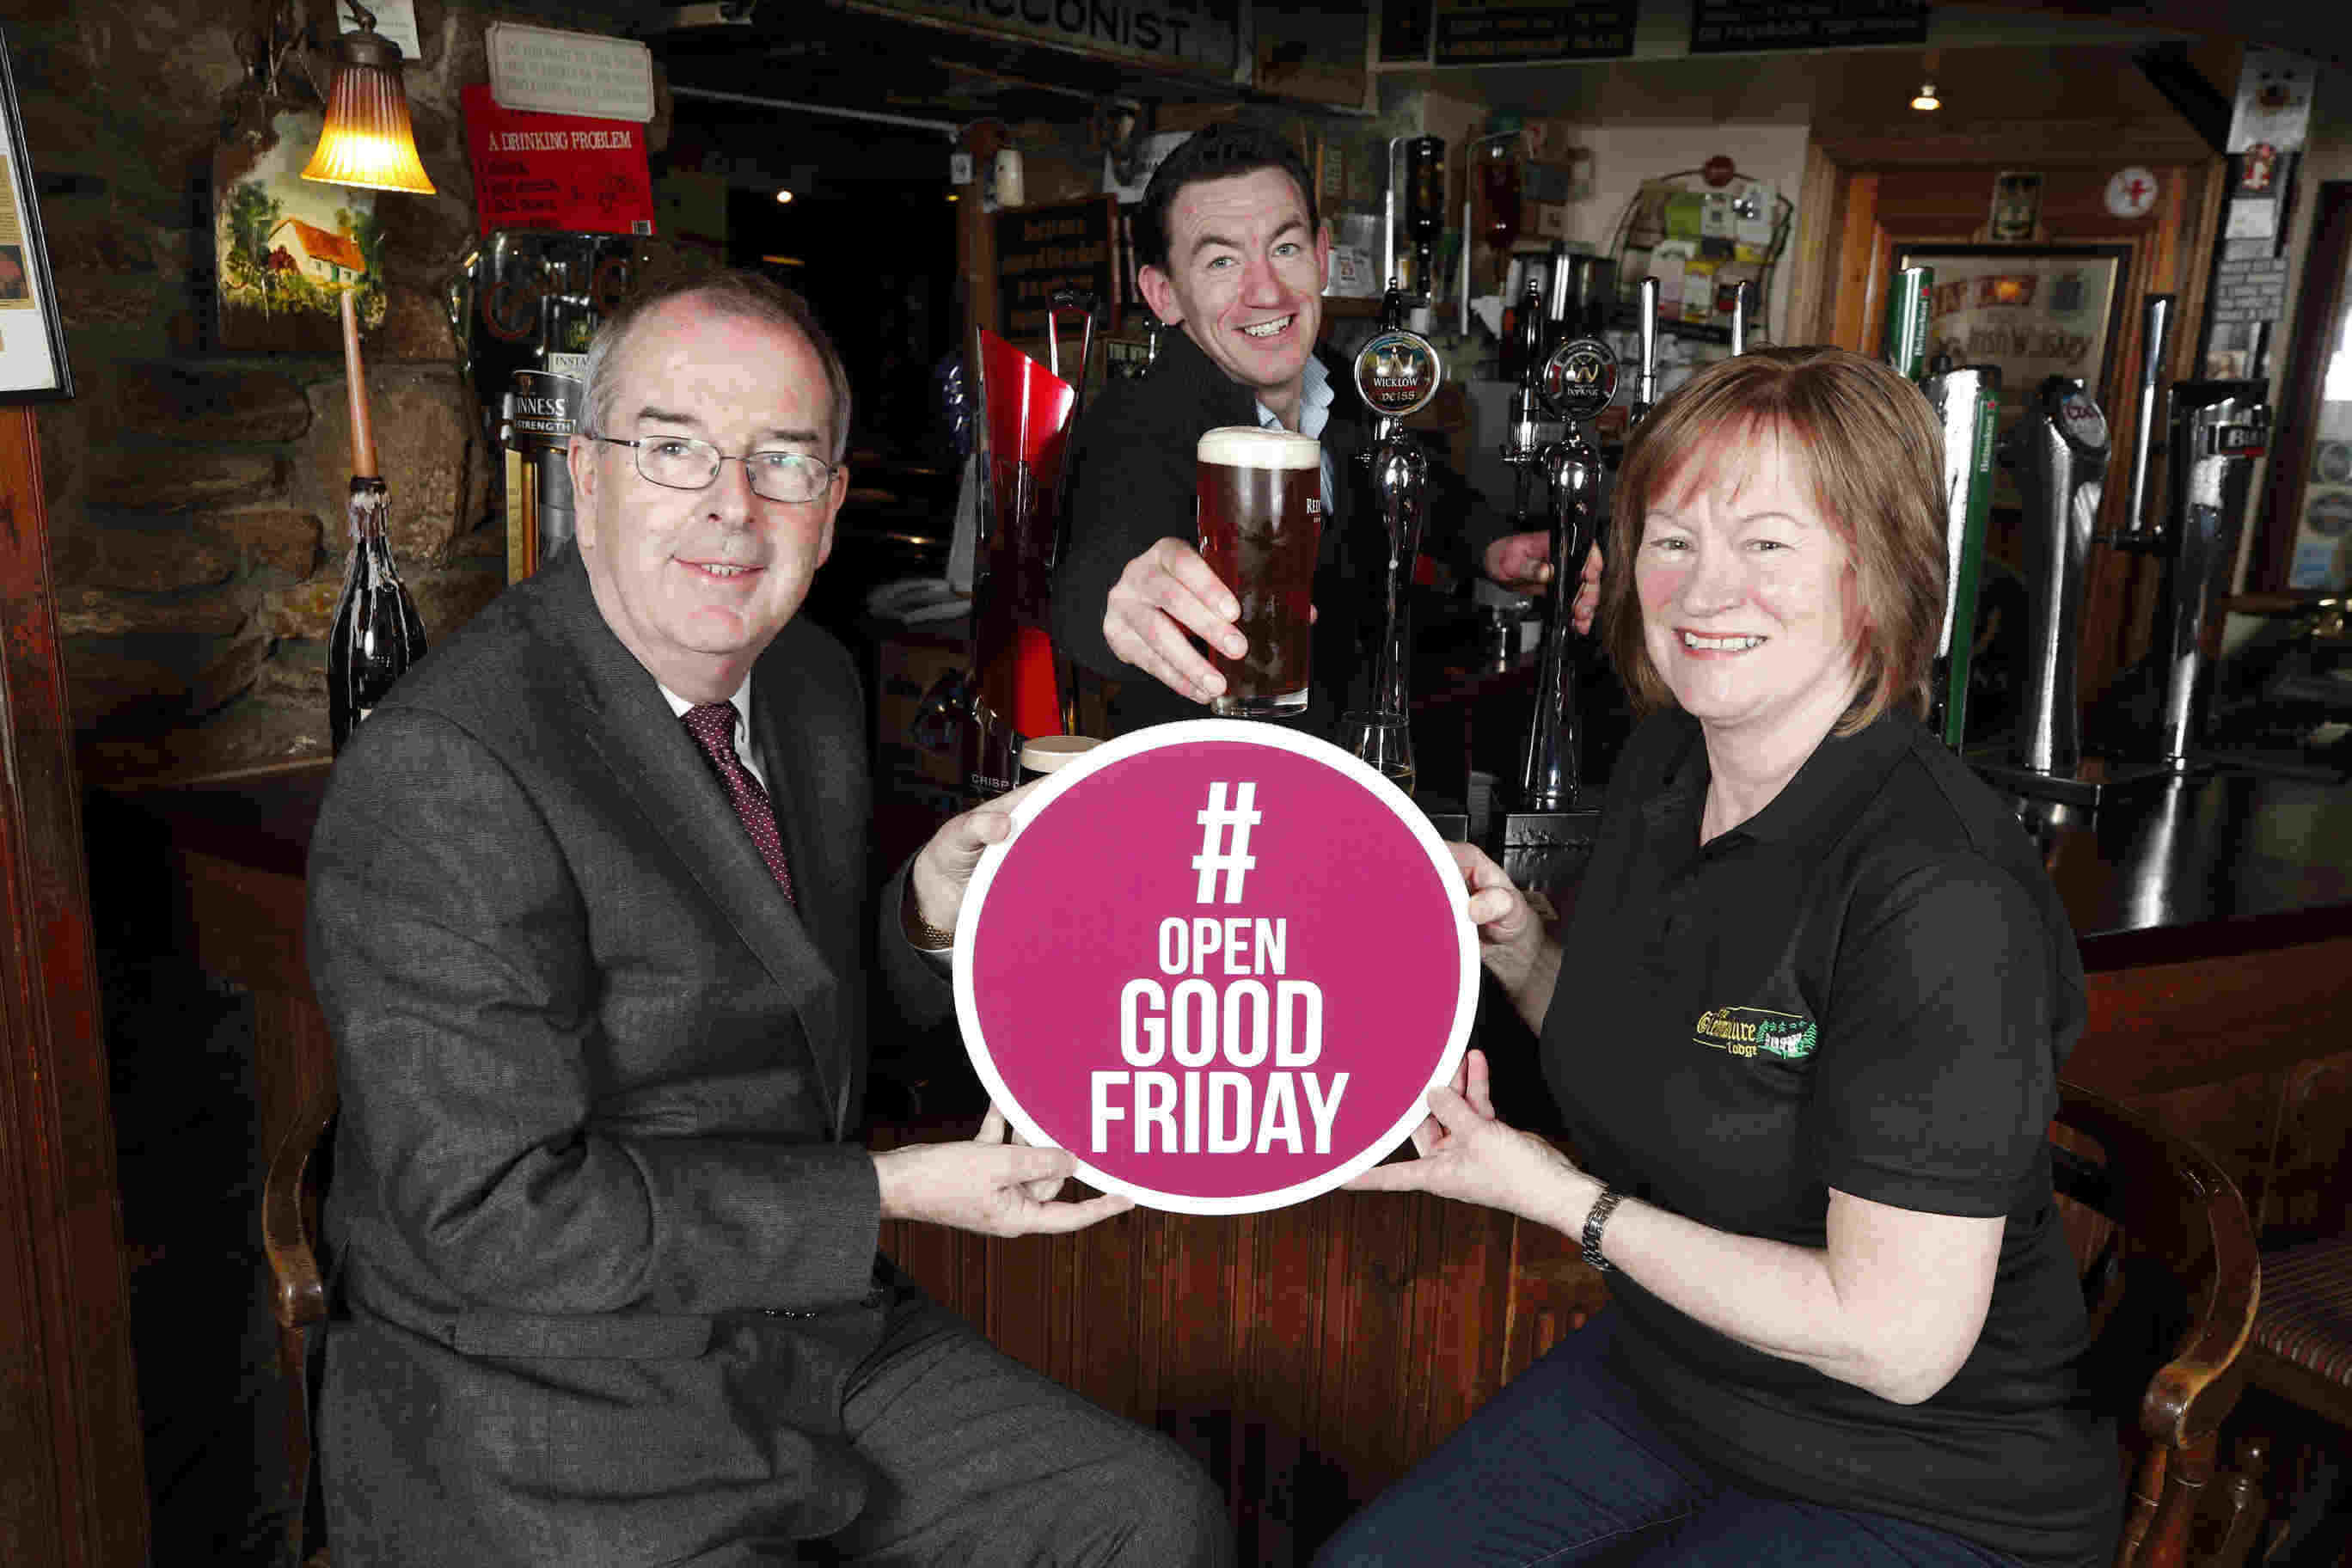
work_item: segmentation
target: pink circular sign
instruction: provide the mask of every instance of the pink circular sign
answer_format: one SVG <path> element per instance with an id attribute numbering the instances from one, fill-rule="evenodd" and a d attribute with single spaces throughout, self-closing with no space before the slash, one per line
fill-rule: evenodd
<path id="1" fill-rule="evenodd" d="M 1154 727 L 1107 743 L 1053 774 L 1014 810 L 1014 835 L 982 857 L 958 927 L 953 984 L 966 1048 L 988 1091 L 1024 1138 L 1069 1149 L 1087 1183 L 1159 1208 L 1205 1214 L 1255 1212 L 1330 1190 L 1383 1158 L 1423 1119 L 1427 1089 L 1455 1072 L 1476 1008 L 1478 960 L 1461 877 L 1446 847 L 1406 795 L 1364 763 L 1330 744 L 1270 725 L 1210 719 Z"/>

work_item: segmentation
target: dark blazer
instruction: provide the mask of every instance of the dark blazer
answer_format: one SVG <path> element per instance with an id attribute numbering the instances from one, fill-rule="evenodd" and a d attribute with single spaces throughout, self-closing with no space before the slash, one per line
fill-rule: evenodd
<path id="1" fill-rule="evenodd" d="M 320 1430 L 331 1539 L 340 1568 L 373 1563 L 667 1563 L 728 1541 L 826 1534 L 856 1512 L 867 1483 L 838 1428 L 843 1384 L 896 1312 L 935 1310 L 910 1290 L 877 1289 L 878 1194 L 868 1153 L 845 1138 L 858 1123 L 864 1069 L 863 978 L 878 957 L 914 1018 L 944 1016 L 950 994 L 888 921 L 877 937 L 866 889 L 866 715 L 850 656 L 811 623 L 790 623 L 756 664 L 751 710 L 799 905 L 787 904 L 693 741 L 596 609 L 582 560 L 568 549 L 431 655 L 362 725 L 337 766 L 310 851 L 309 948 L 312 977 L 334 1037 L 342 1105 L 326 1224 L 344 1310 L 330 1326 Z"/>

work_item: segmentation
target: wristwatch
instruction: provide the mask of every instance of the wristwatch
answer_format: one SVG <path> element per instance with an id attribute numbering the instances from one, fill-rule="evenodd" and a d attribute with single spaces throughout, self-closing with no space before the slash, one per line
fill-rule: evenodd
<path id="1" fill-rule="evenodd" d="M 936 952 L 950 950 L 955 942 L 953 933 L 932 925 L 924 920 L 913 893 L 910 877 L 902 894 L 901 915 L 902 930 L 909 941 L 919 951 Z"/>
<path id="2" fill-rule="evenodd" d="M 1607 1221 L 1621 1200 L 1622 1194 L 1605 1184 L 1590 1209 L 1581 1229 L 1581 1257 L 1587 1265 L 1601 1272 L 1610 1271 L 1612 1267 L 1603 1255 L 1601 1248 L 1602 1232 Z"/>

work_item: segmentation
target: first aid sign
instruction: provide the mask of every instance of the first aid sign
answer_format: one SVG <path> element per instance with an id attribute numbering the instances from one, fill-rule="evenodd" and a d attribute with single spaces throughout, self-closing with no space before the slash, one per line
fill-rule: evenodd
<path id="1" fill-rule="evenodd" d="M 1477 1000 L 1477 954 L 1462 877 L 1445 846 L 1402 791 L 1338 747 L 1272 725 L 1211 720 L 1154 727 L 1098 747 L 1052 775 L 1015 809 L 1013 836 L 984 854 L 958 923 L 953 984 L 966 1049 L 992 1097 L 1027 1140 L 1069 1149 L 1085 1181 L 1151 1206 L 1192 1213 L 1244 1213 L 1281 1206 L 1327 1191 L 1382 1159 L 1423 1119 L 1428 1087 L 1453 1076 L 1465 1047 Z"/>

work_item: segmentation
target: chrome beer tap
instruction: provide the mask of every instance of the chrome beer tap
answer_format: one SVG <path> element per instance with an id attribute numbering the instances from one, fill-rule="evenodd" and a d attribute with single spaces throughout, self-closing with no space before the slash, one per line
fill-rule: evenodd
<path id="1" fill-rule="evenodd" d="M 2168 390 L 2170 504 L 2168 581 L 2151 656 L 2161 660 L 2162 700 L 2149 761 L 2173 773 L 2189 770 L 2210 688 L 2211 669 L 2204 649 L 2204 629 L 2216 597 L 2226 591 L 2234 563 L 2250 486 L 2252 462 L 2266 453 L 2272 416 L 2262 382 L 2204 380 L 2174 383 Z"/>
<path id="2" fill-rule="evenodd" d="M 1339 742 L 1411 794 L 1416 777 L 1410 734 L 1411 625 L 1409 595 L 1426 519 L 1428 458 L 1402 422 L 1433 399 L 1444 377 L 1444 363 L 1429 342 L 1402 327 L 1402 294 L 1392 282 L 1384 302 L 1384 328 L 1360 350 L 1353 365 L 1355 384 L 1375 418 L 1373 442 L 1360 458 L 1371 470 L 1371 489 L 1390 548 L 1384 578 L 1385 620 L 1374 669 L 1370 708 L 1342 714 Z"/>
<path id="3" fill-rule="evenodd" d="M 1539 457 L 1550 517 L 1550 558 L 1554 569 L 1546 591 L 1544 639 L 1531 722 L 1522 750 L 1517 795 L 1520 814 L 1574 811 L 1580 790 L 1580 749 L 1576 683 L 1578 662 L 1571 616 L 1585 558 L 1597 539 L 1601 457 L 1584 428 L 1614 398 L 1619 365 L 1614 353 L 1598 339 L 1580 338 L 1562 343 L 1544 360 L 1536 390 L 1545 406 L 1562 422 L 1563 436 L 1542 450 Z"/>
<path id="4" fill-rule="evenodd" d="M 1644 277 L 1637 287 L 1638 366 L 1633 395 L 1628 412 L 1628 431 L 1645 418 L 1657 399 L 1657 314 L 1661 285 L 1655 277 Z"/>
<path id="5" fill-rule="evenodd" d="M 2110 451 L 2107 421 L 2082 382 L 2053 375 L 2041 383 L 2019 432 L 2018 480 L 2025 502 L 2022 538 L 2028 580 L 2027 652 L 2013 740 L 2006 758 L 1978 762 L 1990 780 L 2019 794 L 2083 805 L 2097 805 L 2106 781 L 2083 776 L 2079 707 L 2076 692 L 2077 613 Z"/>
<path id="6" fill-rule="evenodd" d="M 2151 646 L 2145 658 L 2116 684 L 2105 750 L 2111 753 L 2106 774 L 2116 787 L 2174 776 L 2194 770 L 2212 674 L 2204 640 L 2215 599 L 2228 589 L 2247 502 L 2252 460 L 2266 453 L 2273 416 L 2259 381 L 2195 380 L 2171 383 L 2163 400 L 2168 426 L 2166 505 L 2158 515 L 2153 479 L 2157 395 L 2173 300 L 2161 295 L 2148 298 L 2143 315 L 2143 359 L 2137 395 L 2142 422 L 2135 436 L 2126 513 L 2108 542 L 2117 547 L 2158 556 L 2165 562 L 2164 581 Z M 2155 694 L 2153 719 L 2130 700 Z"/>

